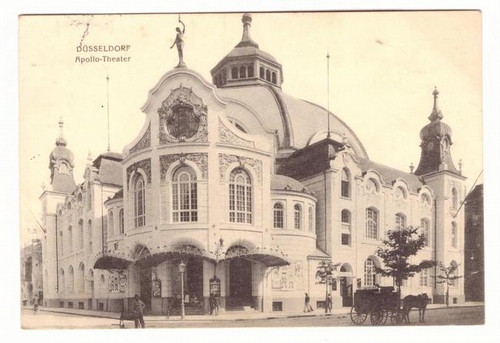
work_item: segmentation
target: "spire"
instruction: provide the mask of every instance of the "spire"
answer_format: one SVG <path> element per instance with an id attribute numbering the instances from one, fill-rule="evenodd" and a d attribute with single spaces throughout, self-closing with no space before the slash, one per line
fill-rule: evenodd
<path id="1" fill-rule="evenodd" d="M 432 94 L 433 94 L 434 98 L 434 102 L 433 109 L 431 114 L 428 118 L 430 121 L 441 120 L 443 117 L 442 113 L 439 108 L 438 105 L 438 98 L 439 92 L 437 89 L 437 87 L 435 87 L 435 89 Z"/>
<path id="2" fill-rule="evenodd" d="M 56 145 L 59 146 L 66 146 L 67 144 L 67 142 L 64 137 L 64 133 L 63 129 L 64 123 L 62 119 L 62 117 L 60 117 L 59 122 L 59 136 L 56 140 Z"/>
<path id="3" fill-rule="evenodd" d="M 238 47 L 247 47 L 249 46 L 257 48 L 259 47 L 257 43 L 252 40 L 250 36 L 250 30 L 252 19 L 251 15 L 249 13 L 245 13 L 242 17 L 243 29 L 243 33 L 241 41 L 235 46 Z"/>

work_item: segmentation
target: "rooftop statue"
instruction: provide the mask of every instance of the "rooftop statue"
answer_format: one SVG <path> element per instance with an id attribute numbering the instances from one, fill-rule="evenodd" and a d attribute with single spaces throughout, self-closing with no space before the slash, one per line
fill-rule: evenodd
<path id="1" fill-rule="evenodd" d="M 178 65 L 175 67 L 184 67 L 185 65 L 184 61 L 183 60 L 183 53 L 184 43 L 183 36 L 185 32 L 185 26 L 183 22 L 181 21 L 180 17 L 180 15 L 178 20 L 182 25 L 182 31 L 178 26 L 176 29 L 177 34 L 174 42 L 170 48 L 171 50 L 175 45 L 177 46 L 179 61 Z"/>

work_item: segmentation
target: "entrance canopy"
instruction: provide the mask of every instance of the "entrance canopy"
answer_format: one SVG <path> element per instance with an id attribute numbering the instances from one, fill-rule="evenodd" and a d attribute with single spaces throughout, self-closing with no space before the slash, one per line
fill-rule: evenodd
<path id="1" fill-rule="evenodd" d="M 111 252 L 102 253 L 102 251 L 98 256 L 94 264 L 94 269 L 103 269 L 107 270 L 112 269 L 126 269 L 129 264 L 133 262 L 132 260 L 128 259 L 120 254 L 116 254 Z"/>

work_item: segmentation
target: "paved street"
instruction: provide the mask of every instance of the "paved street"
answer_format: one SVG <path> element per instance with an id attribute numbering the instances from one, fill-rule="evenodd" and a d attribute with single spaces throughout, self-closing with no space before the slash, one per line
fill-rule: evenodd
<path id="1" fill-rule="evenodd" d="M 183 321 L 178 317 L 167 320 L 163 317 L 146 317 L 146 327 L 151 328 L 222 328 L 255 327 L 263 328 L 274 327 L 331 327 L 354 326 L 345 308 L 341 313 L 335 313 L 328 316 L 321 312 L 317 312 L 312 315 L 304 314 L 286 314 L 263 316 L 225 315 L 217 317 L 203 316 L 186 317 Z M 106 318 L 86 315 L 86 316 L 65 313 L 49 312 L 42 309 L 35 315 L 30 309 L 22 309 L 22 328 L 27 329 L 119 329 L 118 320 L 114 318 Z M 410 324 L 404 325 L 417 326 L 458 325 L 479 325 L 484 323 L 484 306 L 469 306 L 467 307 L 431 308 L 426 311 L 425 323 L 418 323 L 418 311 L 414 310 L 410 313 Z M 126 328 L 134 328 L 133 322 L 127 320 Z M 371 326 L 369 317 L 362 326 Z M 112 315 L 103 313 L 103 315 Z"/>

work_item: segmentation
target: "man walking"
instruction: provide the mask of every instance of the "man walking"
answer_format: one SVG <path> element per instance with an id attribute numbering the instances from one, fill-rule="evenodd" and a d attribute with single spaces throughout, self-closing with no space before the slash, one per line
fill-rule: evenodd
<path id="1" fill-rule="evenodd" d="M 141 301 L 139 295 L 135 294 L 132 306 L 132 312 L 134 315 L 135 328 L 139 328 L 139 323 L 141 327 L 141 328 L 145 328 L 145 324 L 143 316 L 143 312 L 145 307 L 146 307 L 145 303 Z"/>

